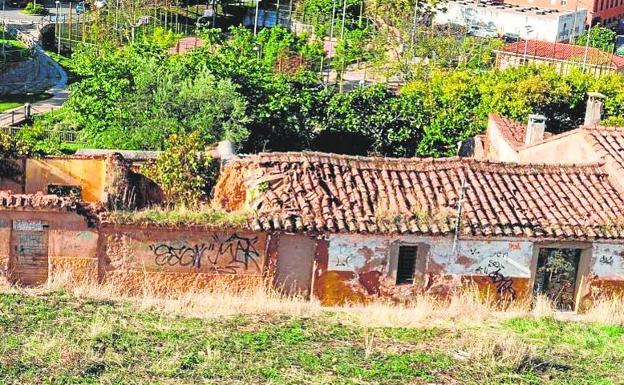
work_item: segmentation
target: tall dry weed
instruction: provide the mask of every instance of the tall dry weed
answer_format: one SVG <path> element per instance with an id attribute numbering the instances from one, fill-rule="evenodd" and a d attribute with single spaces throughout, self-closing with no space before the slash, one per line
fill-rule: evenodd
<path id="1" fill-rule="evenodd" d="M 542 318 L 547 317 L 564 317 L 557 313 L 548 299 L 544 297 L 537 297 L 533 302 L 525 301 L 502 302 L 489 297 L 484 297 L 476 290 L 456 291 L 449 298 L 440 299 L 430 295 L 419 295 L 404 303 L 396 303 L 382 299 L 364 304 L 355 304 L 324 309 L 316 299 L 308 300 L 301 296 L 284 295 L 268 282 L 245 286 L 238 285 L 234 288 L 220 280 L 207 287 L 192 287 L 184 291 L 177 290 L 163 291 L 163 287 L 154 283 L 148 274 L 144 273 L 139 290 L 129 291 L 121 281 L 109 280 L 99 283 L 77 280 L 70 273 L 60 271 L 53 274 L 44 286 L 28 289 L 15 287 L 0 281 L 0 292 L 15 291 L 33 294 L 54 290 L 64 290 L 79 298 L 88 298 L 104 300 L 129 301 L 144 309 L 163 311 L 170 314 L 206 318 L 210 318 L 243 314 L 265 315 L 318 316 L 325 310 L 338 314 L 341 320 L 369 327 L 417 327 L 437 325 L 443 326 L 464 324 L 481 325 L 518 317 Z M 585 314 L 565 315 L 565 319 L 571 319 L 583 321 L 624 324 L 624 300 L 619 298 L 597 300 Z"/>

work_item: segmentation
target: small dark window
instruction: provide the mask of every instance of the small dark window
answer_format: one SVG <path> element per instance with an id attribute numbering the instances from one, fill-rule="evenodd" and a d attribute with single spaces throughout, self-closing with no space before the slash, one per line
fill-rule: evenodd
<path id="1" fill-rule="evenodd" d="M 397 275 L 396 284 L 412 284 L 414 280 L 415 262 L 416 262 L 417 248 L 416 246 L 399 246 L 399 252 L 397 268 Z"/>
<path id="2" fill-rule="evenodd" d="M 49 184 L 48 187 L 48 194 L 53 194 L 59 196 L 72 197 L 77 198 L 81 198 L 81 186 L 65 185 L 59 185 Z"/>

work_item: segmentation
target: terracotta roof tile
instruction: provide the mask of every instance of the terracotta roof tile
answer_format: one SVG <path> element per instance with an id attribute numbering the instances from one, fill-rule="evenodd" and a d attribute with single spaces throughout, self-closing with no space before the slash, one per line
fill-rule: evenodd
<path id="1" fill-rule="evenodd" d="M 516 149 L 524 146 L 524 143 L 526 135 L 526 126 L 520 122 L 498 115 L 494 114 L 490 114 L 489 117 L 492 121 L 494 121 L 501 133 L 510 144 Z"/>
<path id="2" fill-rule="evenodd" d="M 588 133 L 593 146 L 602 157 L 608 156 L 612 158 L 622 170 L 624 167 L 624 127 L 606 127 L 599 126 L 595 127 L 583 127 Z"/>
<path id="3" fill-rule="evenodd" d="M 501 51 L 506 52 L 524 55 L 526 49 L 527 56 L 558 60 L 577 61 L 581 61 L 585 60 L 585 47 L 583 46 L 562 43 L 558 43 L 531 40 L 527 41 L 519 41 L 505 45 Z M 587 63 L 594 65 L 606 65 L 617 70 L 624 68 L 624 57 L 609 53 L 596 48 L 589 47 L 587 51 Z"/>
<path id="4" fill-rule="evenodd" d="M 624 238 L 624 217 L 624 200 L 610 183 L 601 165 L 570 166 L 524 165 L 488 162 L 457 158 L 437 159 L 410 159 L 368 158 L 316 153 L 263 153 L 238 161 L 248 170 L 249 186 L 257 185 L 257 180 L 271 180 L 265 193 L 257 195 L 252 226 L 257 230 L 289 230 L 319 232 L 332 232 L 446 234 L 454 231 L 457 208 L 464 178 L 466 188 L 462 204 L 461 233 L 468 235 L 523 235 L 535 237 L 570 238 Z"/>
<path id="5" fill-rule="evenodd" d="M 38 211 L 60 211 L 75 212 L 80 215 L 85 216 L 89 225 L 94 227 L 97 222 L 97 209 L 82 201 L 71 197 L 61 197 L 56 195 L 39 193 L 31 194 L 15 194 L 9 191 L 0 191 L 0 211 L 4 210 L 21 211 L 27 210 Z"/>

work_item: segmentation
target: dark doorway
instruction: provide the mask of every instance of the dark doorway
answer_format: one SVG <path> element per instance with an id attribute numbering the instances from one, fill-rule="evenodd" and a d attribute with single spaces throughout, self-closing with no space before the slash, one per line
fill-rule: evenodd
<path id="1" fill-rule="evenodd" d="M 534 288 L 534 295 L 540 294 L 544 295 L 551 300 L 558 310 L 571 311 L 575 309 L 575 297 L 577 282 L 577 276 L 582 249 L 564 248 L 544 248 L 539 251 Z"/>

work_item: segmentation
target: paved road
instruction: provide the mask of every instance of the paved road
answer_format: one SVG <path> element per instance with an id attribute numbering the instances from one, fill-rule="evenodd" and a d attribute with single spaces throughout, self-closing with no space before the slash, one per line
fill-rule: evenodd
<path id="1" fill-rule="evenodd" d="M 42 18 L 42 16 L 33 16 L 27 15 L 23 13 L 21 8 L 17 8 L 9 6 L 7 2 L 4 7 L 4 11 L 2 11 L 2 0 L 0 0 L 0 20 L 13 20 L 25 22 L 39 22 Z M 55 3 L 52 1 L 42 2 L 49 11 L 49 15 L 53 18 L 56 14 Z M 60 12 L 61 15 L 69 13 L 69 3 L 63 3 L 62 1 Z M 72 3 L 73 8 L 76 2 Z"/>
<path id="2" fill-rule="evenodd" d="M 54 109 L 60 108 L 67 99 L 69 94 L 67 90 L 67 75 L 60 65 L 46 55 L 42 48 L 36 44 L 35 51 L 41 61 L 52 67 L 57 74 L 55 84 L 45 92 L 53 94 L 51 98 L 37 102 L 31 104 L 31 113 L 35 114 L 49 112 Z M 22 14 L 20 10 L 5 10 L 5 17 L 1 19 L 8 21 L 10 26 L 10 21 L 15 21 L 19 23 L 30 22 L 34 22 L 33 26 L 21 25 L 18 29 L 25 33 L 30 33 L 38 39 L 39 34 L 36 25 L 42 18 L 39 16 L 36 17 Z M 0 115 L 0 127 L 4 127 L 23 120 L 25 108 L 22 106 Z M 67 4 L 63 10 L 68 12 L 69 8 Z M 50 2 L 46 5 L 54 6 L 54 3 Z M 9 12 L 13 18 L 6 16 Z"/>

